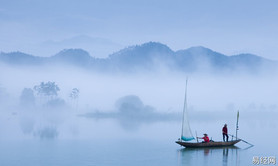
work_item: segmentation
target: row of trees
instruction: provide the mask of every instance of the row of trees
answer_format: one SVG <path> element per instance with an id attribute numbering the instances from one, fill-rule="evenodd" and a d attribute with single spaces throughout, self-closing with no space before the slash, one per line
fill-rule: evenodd
<path id="1" fill-rule="evenodd" d="M 21 105 L 26 106 L 31 106 L 35 105 L 36 100 L 38 97 L 38 102 L 41 104 L 45 104 L 51 106 L 60 106 L 65 104 L 64 100 L 58 97 L 58 93 L 60 90 L 59 86 L 54 82 L 49 81 L 47 82 L 42 82 L 38 85 L 36 85 L 32 88 L 24 88 L 21 94 L 20 99 Z M 70 93 L 69 96 L 71 100 L 71 101 L 77 109 L 79 94 L 79 89 L 75 88 L 73 88 Z"/>
<path id="2" fill-rule="evenodd" d="M 37 93 L 37 95 L 50 98 L 51 99 L 52 99 L 58 95 L 58 91 L 60 91 L 60 89 L 56 83 L 54 82 L 50 82 L 50 81 L 46 83 L 42 82 L 38 85 L 34 86 L 34 88 L 33 88 Z"/>

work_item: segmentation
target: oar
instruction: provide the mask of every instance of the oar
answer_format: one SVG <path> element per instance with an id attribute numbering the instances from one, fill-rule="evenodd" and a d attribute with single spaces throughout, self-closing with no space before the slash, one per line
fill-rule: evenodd
<path id="1" fill-rule="evenodd" d="M 252 146 L 254 146 L 254 145 L 242 139 L 237 137 L 237 139 L 239 139 L 244 142 Z M 229 135 L 233 137 L 235 137 L 233 135 L 229 134 L 227 135 Z"/>
<path id="2" fill-rule="evenodd" d="M 254 146 L 254 145 L 244 140 L 240 139 L 242 141 L 252 146 Z"/>

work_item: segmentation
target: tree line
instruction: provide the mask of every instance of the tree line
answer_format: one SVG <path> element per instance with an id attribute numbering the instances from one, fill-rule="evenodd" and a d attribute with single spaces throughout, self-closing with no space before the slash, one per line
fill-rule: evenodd
<path id="1" fill-rule="evenodd" d="M 65 105 L 65 101 L 57 96 L 60 90 L 60 87 L 54 82 L 49 81 L 47 82 L 41 82 L 40 84 L 36 85 L 32 88 L 24 88 L 21 93 L 20 98 L 20 104 L 25 107 L 28 106 L 28 107 L 33 106 L 36 104 L 53 107 L 60 107 Z M 70 92 L 68 96 L 69 96 L 71 103 L 77 110 L 79 96 L 80 92 L 78 88 L 73 88 Z"/>

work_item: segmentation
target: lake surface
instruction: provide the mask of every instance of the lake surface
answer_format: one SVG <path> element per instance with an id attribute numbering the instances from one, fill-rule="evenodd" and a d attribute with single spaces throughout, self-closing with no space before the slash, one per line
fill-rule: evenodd
<path id="1" fill-rule="evenodd" d="M 239 136 L 249 142 L 256 146 L 252 147 L 242 142 L 236 144 L 236 147 L 224 148 L 189 149 L 181 147 L 175 143 L 180 134 L 180 122 L 167 122 L 143 123 L 136 127 L 130 128 L 123 128 L 123 123 L 113 119 L 96 121 L 91 119 L 76 117 L 79 121 L 75 121 L 76 128 L 79 128 L 77 136 L 70 136 L 66 127 L 73 125 L 68 123 L 58 128 L 59 136 L 53 139 L 40 139 L 33 136 L 23 137 L 15 134 L 14 137 L 19 136 L 19 138 L 7 139 L 3 139 L 8 132 L 2 132 L 0 145 L 0 166 L 78 166 L 122 166 L 126 165 L 139 166 L 149 166 L 160 165 L 164 166 L 199 165 L 225 165 L 240 166 L 253 165 L 253 157 L 278 157 L 278 152 L 276 148 L 278 144 L 276 140 L 278 136 L 277 131 L 278 124 L 275 117 L 267 114 L 264 114 L 256 119 L 253 117 L 247 118 L 243 115 L 240 120 L 240 125 Z M 213 140 L 222 140 L 221 130 L 224 122 L 221 118 L 217 120 L 205 121 L 201 119 L 192 118 L 191 123 L 191 127 L 193 131 L 198 130 L 198 136 L 206 131 Z M 225 121 L 228 124 L 229 132 L 234 135 L 234 123 L 235 119 L 229 119 Z M 14 130 L 15 133 L 20 131 Z"/>
<path id="2" fill-rule="evenodd" d="M 55 140 L 51 141 L 30 141 L 8 142 L 1 144 L 0 163 L 1 166 L 50 166 L 59 166 L 63 165 L 70 166 L 82 165 L 89 166 L 101 166 L 114 165 L 118 166 L 125 165 L 132 165 L 136 166 L 147 165 L 196 165 L 253 165 L 252 160 L 254 156 L 260 156 L 264 157 L 273 156 L 277 157 L 277 153 L 265 151 L 267 149 L 261 149 L 255 146 L 251 148 L 247 149 L 237 147 L 223 148 L 186 149 L 181 147 L 172 142 L 138 140 L 96 141 L 60 141 Z"/>

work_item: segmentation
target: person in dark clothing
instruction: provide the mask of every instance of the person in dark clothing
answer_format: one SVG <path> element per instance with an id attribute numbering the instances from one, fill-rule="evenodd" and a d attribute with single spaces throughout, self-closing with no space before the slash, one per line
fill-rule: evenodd
<path id="1" fill-rule="evenodd" d="M 226 123 L 222 129 L 223 140 L 225 143 L 225 136 L 226 138 L 227 143 L 228 141 L 228 137 L 229 139 L 228 132 L 227 125 Z"/>

